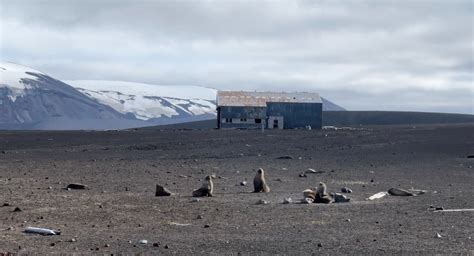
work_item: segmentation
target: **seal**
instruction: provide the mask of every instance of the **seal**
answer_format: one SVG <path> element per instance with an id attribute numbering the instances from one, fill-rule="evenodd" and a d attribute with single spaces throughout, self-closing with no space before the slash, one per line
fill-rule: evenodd
<path id="1" fill-rule="evenodd" d="M 255 175 L 253 183 L 254 183 L 254 193 L 263 192 L 267 193 L 270 192 L 270 189 L 266 182 L 265 178 L 264 171 L 261 167 L 257 170 L 257 174 Z"/>
<path id="2" fill-rule="evenodd" d="M 213 186 L 212 177 L 210 176 L 206 176 L 202 185 L 199 189 L 194 190 L 192 194 L 193 197 L 206 197 L 204 196 L 212 197 L 213 190 Z"/>
<path id="3" fill-rule="evenodd" d="M 415 196 L 415 194 L 406 190 L 398 188 L 392 188 L 388 190 L 388 193 L 393 196 Z"/>
<path id="4" fill-rule="evenodd" d="M 325 183 L 321 182 L 320 182 L 318 187 L 316 191 L 316 196 L 314 202 L 317 203 L 323 203 L 327 204 L 332 202 L 332 198 L 330 196 L 327 192 L 327 187 Z"/>

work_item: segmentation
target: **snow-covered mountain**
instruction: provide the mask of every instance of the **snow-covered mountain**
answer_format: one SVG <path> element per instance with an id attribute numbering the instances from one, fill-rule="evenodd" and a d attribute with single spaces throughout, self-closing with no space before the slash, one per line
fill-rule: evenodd
<path id="1" fill-rule="evenodd" d="M 186 118 L 188 119 L 201 120 L 215 117 L 216 105 L 215 107 L 216 90 L 214 89 L 196 86 L 173 86 L 153 85 L 141 83 L 114 81 L 76 80 L 64 81 L 73 86 L 79 91 L 85 95 L 101 103 L 109 106 L 121 113 L 131 115 L 140 120 L 149 121 L 161 119 L 181 119 Z"/>
<path id="2" fill-rule="evenodd" d="M 89 129 L 98 128 L 102 126 L 107 126 L 108 121 L 115 122 L 130 119 L 108 106 L 100 103 L 85 96 L 74 88 L 39 71 L 16 64 L 5 62 L 0 62 L 0 128 L 37 129 L 60 129 L 65 128 L 63 124 L 73 125 L 79 127 L 75 129 Z M 103 122 L 94 122 L 99 120 Z"/>

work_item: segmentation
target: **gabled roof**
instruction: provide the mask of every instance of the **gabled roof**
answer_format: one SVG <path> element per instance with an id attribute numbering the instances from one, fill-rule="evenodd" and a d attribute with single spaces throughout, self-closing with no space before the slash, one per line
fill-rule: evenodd
<path id="1" fill-rule="evenodd" d="M 318 93 L 298 92 L 259 92 L 237 91 L 217 91 L 217 106 L 241 106 L 262 107 L 266 107 L 266 102 L 276 102 L 299 103 L 323 103 Z"/>

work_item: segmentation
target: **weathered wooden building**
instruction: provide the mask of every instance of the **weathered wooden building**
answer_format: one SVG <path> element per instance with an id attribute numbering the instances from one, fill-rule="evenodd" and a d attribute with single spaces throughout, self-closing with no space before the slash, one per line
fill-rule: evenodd
<path id="1" fill-rule="evenodd" d="M 304 128 L 309 126 L 318 129 L 322 128 L 322 101 L 318 93 L 295 92 L 291 93 L 287 92 L 256 92 L 234 91 L 218 91 L 217 96 L 217 128 L 254 128 L 283 129 Z"/>

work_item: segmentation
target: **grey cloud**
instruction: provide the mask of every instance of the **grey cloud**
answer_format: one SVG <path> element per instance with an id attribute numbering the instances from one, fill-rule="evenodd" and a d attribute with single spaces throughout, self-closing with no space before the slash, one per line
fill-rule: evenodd
<path id="1" fill-rule="evenodd" d="M 472 114 L 474 41 L 472 16 L 474 4 L 470 1 L 419 0 L 415 1 L 381 1 L 377 0 L 357 1 L 304 1 L 142 1 L 106 0 L 99 1 L 27 0 L 23 1 L 0 0 L 1 25 L 0 44 L 0 58 L 37 68 L 61 79 L 94 79 L 121 80 L 165 84 L 195 84 L 227 89 L 298 90 L 315 90 L 330 96 L 339 104 L 355 109 L 409 108 L 415 110 L 444 110 L 432 102 L 444 102 L 445 111 L 459 111 Z M 399 102 L 414 102 L 411 105 Z"/>

